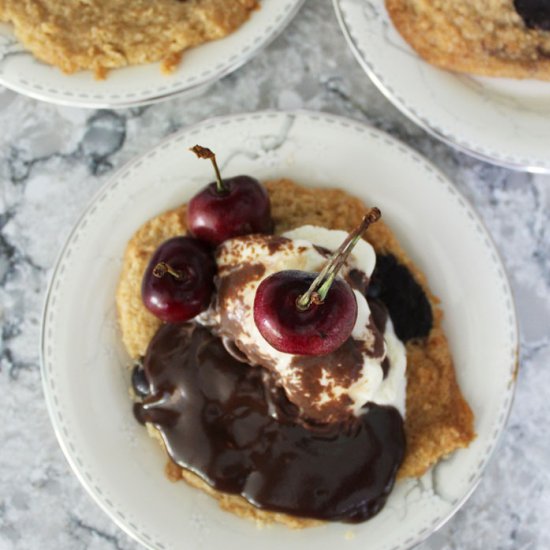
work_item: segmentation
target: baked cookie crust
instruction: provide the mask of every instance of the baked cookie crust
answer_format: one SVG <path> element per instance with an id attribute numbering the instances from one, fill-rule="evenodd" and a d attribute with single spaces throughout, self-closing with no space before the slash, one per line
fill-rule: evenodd
<path id="1" fill-rule="evenodd" d="M 38 59 L 58 67 L 65 73 L 73 73 L 80 70 L 91 69 L 98 78 L 104 78 L 108 70 L 124 66 L 161 61 L 163 72 L 170 72 L 178 65 L 183 51 L 191 47 L 226 36 L 234 31 L 248 19 L 250 12 L 259 6 L 257 0 L 151 0 L 88 0 L 84 2 L 77 0 L 0 0 L 0 21 L 12 23 L 17 37 Z"/>
<path id="2" fill-rule="evenodd" d="M 416 267 L 401 247 L 393 234 L 382 220 L 369 228 L 367 239 L 379 254 L 390 253 L 407 268 L 426 293 L 433 311 L 433 327 L 425 339 L 408 341 L 407 346 L 407 389 L 405 430 L 407 439 L 406 456 L 398 474 L 399 478 L 420 476 L 433 464 L 456 449 L 467 446 L 475 436 L 472 411 L 463 397 L 457 382 L 452 359 L 441 323 L 443 315 L 438 300 L 429 290 L 426 278 Z M 143 273 L 154 250 L 166 239 L 186 232 L 186 205 L 149 219 L 134 235 L 127 246 L 116 296 L 117 311 L 124 345 L 133 358 L 142 357 L 161 322 L 146 310 L 141 301 L 141 282 Z M 363 202 L 338 189 L 310 189 L 302 187 L 289 180 L 284 179 L 265 183 L 270 196 L 276 234 L 307 224 L 319 225 L 330 229 L 353 230 L 361 221 L 368 208 Z M 239 515 L 264 523 L 276 521 L 293 528 L 309 527 L 321 522 L 259 510 L 239 496 L 220 493 L 214 490 L 194 474 L 168 461 L 167 472 L 171 479 L 182 479 L 214 496 L 223 508 Z M 155 436 L 156 430 L 150 426 L 150 432 Z"/>
<path id="3" fill-rule="evenodd" d="M 488 76 L 523 79 L 530 78 L 550 80 L 550 32 L 528 28 L 516 10 L 512 0 L 386 0 L 386 7 L 395 26 L 402 36 L 418 53 L 421 57 L 430 63 L 448 70 Z"/>

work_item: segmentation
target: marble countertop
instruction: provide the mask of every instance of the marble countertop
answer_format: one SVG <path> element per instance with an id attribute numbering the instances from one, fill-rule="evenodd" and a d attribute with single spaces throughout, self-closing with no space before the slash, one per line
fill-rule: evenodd
<path id="1" fill-rule="evenodd" d="M 55 259 L 67 234 L 92 195 L 120 166 L 177 129 L 211 116 L 270 108 L 279 109 L 307 108 L 345 115 L 372 124 L 403 140 L 435 163 L 474 204 L 492 234 L 507 266 L 516 299 L 521 331 L 521 362 L 516 397 L 508 427 L 478 489 L 451 521 L 419 547 L 423 550 L 450 549 L 536 550 L 550 548 L 550 398 L 550 176 L 535 176 L 511 171 L 474 160 L 437 141 L 402 116 L 373 86 L 351 55 L 338 28 L 329 0 L 309 1 L 290 26 L 265 52 L 194 100 L 173 99 L 153 106 L 114 111 L 92 111 L 54 106 L 28 99 L 0 87 L 0 302 L 1 328 L 0 366 L 0 550 L 63 549 L 126 550 L 139 548 L 90 499 L 70 470 L 55 439 L 42 394 L 39 365 L 39 335 L 44 294 Z"/>

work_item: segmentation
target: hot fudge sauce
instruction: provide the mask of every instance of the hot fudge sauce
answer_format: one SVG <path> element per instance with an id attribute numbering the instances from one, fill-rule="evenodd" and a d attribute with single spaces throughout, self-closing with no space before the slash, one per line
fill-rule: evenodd
<path id="1" fill-rule="evenodd" d="M 307 518 L 353 522 L 364 521 L 381 510 L 392 488 L 406 448 L 403 423 L 404 387 L 396 386 L 395 377 L 404 377 L 405 348 L 395 341 L 395 332 L 404 341 L 426 337 L 432 327 L 433 316 L 429 300 L 411 272 L 392 255 L 377 255 L 375 270 L 349 268 L 344 277 L 368 309 L 359 322 L 361 330 L 330 355 L 306 357 L 269 354 L 254 335 L 249 320 L 254 289 L 265 276 L 292 261 L 324 262 L 319 246 L 274 236 L 249 236 L 228 242 L 218 249 L 219 276 L 213 310 L 185 325 L 162 325 L 151 342 L 143 363 L 133 374 L 133 385 L 142 402 L 134 405 L 137 420 L 152 423 L 159 430 L 172 461 L 196 474 L 216 490 L 241 496 L 260 509 Z M 353 387 L 361 375 L 367 388 L 386 385 L 380 393 L 354 393 Z M 250 336 L 243 346 L 243 334 Z"/>
<path id="2" fill-rule="evenodd" d="M 355 522 L 364 521 L 380 510 L 393 486 L 396 473 L 404 457 L 405 441 L 402 417 L 395 408 L 368 403 L 361 415 L 339 423 L 321 424 L 310 422 L 299 416 L 297 407 L 288 401 L 273 372 L 241 362 L 227 352 L 221 340 L 207 329 L 191 324 L 162 326 L 151 342 L 144 361 L 144 369 L 150 392 L 143 402 L 135 405 L 136 417 L 142 422 L 151 422 L 160 431 L 170 457 L 179 465 L 194 472 L 217 490 L 240 495 L 259 508 L 309 518 Z"/>

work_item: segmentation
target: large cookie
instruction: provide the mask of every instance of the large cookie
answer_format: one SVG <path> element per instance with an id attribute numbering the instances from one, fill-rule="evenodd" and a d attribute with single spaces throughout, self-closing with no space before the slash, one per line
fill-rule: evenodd
<path id="1" fill-rule="evenodd" d="M 431 313 L 428 327 L 425 319 L 421 319 L 421 337 L 405 326 L 401 328 L 407 351 L 407 411 L 405 423 L 407 446 L 405 460 L 399 472 L 400 477 L 419 476 L 442 457 L 459 448 L 467 446 L 474 437 L 473 415 L 458 386 L 447 341 L 441 326 L 442 315 L 437 299 L 429 290 L 426 279 L 407 256 L 388 227 L 381 221 L 368 228 L 367 239 L 384 259 L 384 276 L 403 270 L 412 281 L 410 292 L 424 292 Z M 184 205 L 149 220 L 134 235 L 127 247 L 116 298 L 117 307 L 123 342 L 130 355 L 135 358 L 144 355 L 149 342 L 161 323 L 145 309 L 141 300 L 140 291 L 142 275 L 155 248 L 166 239 L 186 232 L 186 207 Z M 359 224 L 367 208 L 361 201 L 338 189 L 307 189 L 287 180 L 279 180 L 265 183 L 270 196 L 276 233 L 280 233 L 307 224 L 351 231 Z M 293 527 L 303 527 L 316 524 L 314 521 L 258 510 L 241 497 L 217 492 L 193 474 L 169 462 L 167 470 L 172 480 L 181 478 L 215 496 L 223 507 L 242 516 L 253 518 L 261 522 L 278 521 Z"/>
<path id="2" fill-rule="evenodd" d="M 550 6 L 542 0 L 386 0 L 386 7 L 397 29 L 407 42 L 427 61 L 444 69 L 481 75 L 517 78 L 533 78 L 550 80 Z"/>
<path id="3" fill-rule="evenodd" d="M 104 77 L 108 69 L 157 61 L 163 61 L 163 70 L 169 72 L 177 65 L 184 50 L 202 43 L 224 37 L 238 28 L 249 16 L 250 12 L 258 6 L 257 0 L 139 0 L 89 0 L 85 2 L 78 0 L 0 0 L 0 20 L 12 23 L 17 37 L 38 59 L 57 66 L 66 73 L 71 73 L 84 69 L 92 69 L 98 78 Z"/>

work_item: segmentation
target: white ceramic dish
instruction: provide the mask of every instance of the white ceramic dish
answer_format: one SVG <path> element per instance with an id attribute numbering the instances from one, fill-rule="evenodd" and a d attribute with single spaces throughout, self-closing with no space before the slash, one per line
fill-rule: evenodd
<path id="1" fill-rule="evenodd" d="M 423 61 L 402 38 L 394 27 L 386 10 L 384 0 L 333 0 L 338 20 L 349 45 L 361 66 L 384 95 L 408 117 L 436 137 L 465 152 L 481 159 L 511 168 L 543 173 L 550 173 L 550 82 L 476 77 L 441 70 Z"/>
<path id="2" fill-rule="evenodd" d="M 92 497 L 125 531 L 150 548 L 165 550 L 188 548 L 222 548 L 226 550 L 291 548 L 324 550 L 343 545 L 348 549 L 405 550 L 434 531 L 456 511 L 476 485 L 504 427 L 512 400 L 517 347 L 515 312 L 506 276 L 493 244 L 474 211 L 450 182 L 415 152 L 381 132 L 350 120 L 324 114 L 267 112 L 214 119 L 179 132 L 122 169 L 99 192 L 70 235 L 53 274 L 45 309 L 42 338 L 42 374 L 48 407 L 59 442 L 73 470 Z M 114 297 L 124 249 L 133 232 L 147 219 L 186 200 L 212 178 L 209 163 L 199 162 L 185 148 L 198 142 L 216 150 L 224 174 L 249 173 L 261 179 L 287 177 L 312 186 L 337 186 L 378 205 L 409 253 L 427 275 L 446 312 L 445 326 L 455 360 L 459 382 L 475 413 L 478 437 L 468 449 L 456 452 L 421 479 L 398 482 L 383 512 L 370 521 L 359 525 L 332 524 L 310 530 L 294 531 L 278 526 L 259 531 L 254 524 L 220 510 L 211 498 L 183 484 L 170 483 L 163 474 L 165 459 L 159 447 L 133 419 L 128 391 L 129 383 L 128 358 L 122 346 L 116 320 Z"/>
<path id="3" fill-rule="evenodd" d="M 161 74 L 159 63 L 118 69 L 110 72 L 106 80 L 101 81 L 95 80 L 90 70 L 66 76 L 58 69 L 38 61 L 18 43 L 9 25 L 0 24 L 0 84 L 23 94 L 45 101 L 67 105 L 94 108 L 120 108 L 152 103 L 182 93 L 193 95 L 200 93 L 205 87 L 240 67 L 274 39 L 290 21 L 297 12 L 304 0 L 261 0 L 261 8 L 253 13 L 250 19 L 235 32 L 221 40 L 210 42 L 185 52 L 182 62 L 174 73 L 168 76 Z"/>

